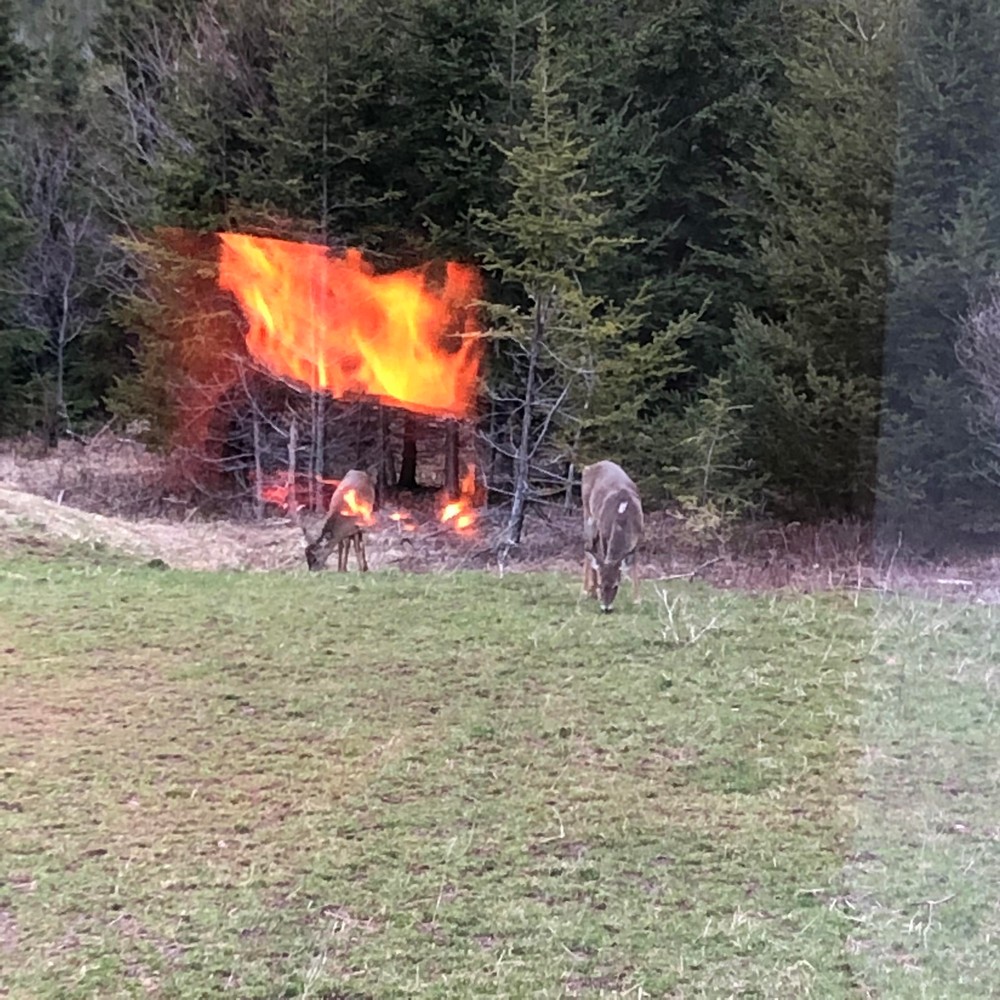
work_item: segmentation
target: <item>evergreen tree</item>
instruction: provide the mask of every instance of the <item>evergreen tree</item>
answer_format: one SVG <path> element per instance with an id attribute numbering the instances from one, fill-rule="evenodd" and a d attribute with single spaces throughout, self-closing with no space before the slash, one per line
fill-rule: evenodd
<path id="1" fill-rule="evenodd" d="M 23 79 L 28 67 L 28 51 L 17 36 L 17 24 L 13 0 L 0 0 L 0 114 L 7 112 L 15 99 L 19 86 Z"/>
<path id="2" fill-rule="evenodd" d="M 13 321 L 20 332 L 15 387 L 51 441 L 81 418 L 97 415 L 118 365 L 126 363 L 122 343 L 106 321 L 109 295 L 122 273 L 122 257 L 111 241 L 121 176 L 100 126 L 107 110 L 86 45 L 85 27 L 59 3 L 41 8 L 30 53 L 30 69 L 13 110 L 8 114 L 3 145 L 9 196 L 7 206 L 21 249 L 5 276 Z"/>
<path id="3" fill-rule="evenodd" d="M 885 358 L 885 389 L 879 474 L 880 520 L 888 544 L 901 537 L 918 545 L 937 546 L 973 533 L 1000 529 L 1000 497 L 979 466 L 989 457 L 970 430 L 968 401 L 972 388 L 954 353 L 960 322 L 981 286 L 1000 267 L 1000 132 L 1000 80 L 995 65 L 1000 43 L 1000 4 L 995 0 L 971 0 L 958 4 L 912 0 L 900 79 L 900 133 L 891 240 L 891 285 Z"/>
<path id="4" fill-rule="evenodd" d="M 672 388 L 693 388 L 721 370 L 736 303 L 758 303 L 760 290 L 743 269 L 719 265 L 718 255 L 739 259 L 743 252 L 743 221 L 727 211 L 727 205 L 744 197 L 743 167 L 752 161 L 753 151 L 768 140 L 771 127 L 769 107 L 787 88 L 783 58 L 794 44 L 798 20 L 785 5 L 762 0 L 680 0 L 667 6 L 652 0 L 635 0 L 626 6 L 611 2 L 571 8 L 590 13 L 604 7 L 603 22 L 591 31 L 606 41 L 583 48 L 590 63 L 580 77 L 588 88 L 595 152 L 593 159 L 595 183 L 612 191 L 611 231 L 631 234 L 640 241 L 634 250 L 605 262 L 603 292 L 619 300 L 647 291 L 649 318 L 643 329 L 645 333 L 686 312 L 700 316 L 687 345 L 690 369 Z M 675 416 L 688 400 L 677 394 L 672 408 Z"/>
<path id="5" fill-rule="evenodd" d="M 492 141 L 501 122 L 509 122 L 502 74 L 503 6 L 487 0 L 476 0 L 458 6 L 448 0 L 415 0 L 399 7 L 392 62 L 386 68 L 386 78 L 394 100 L 385 111 L 387 115 L 386 139 L 375 161 L 376 174 L 384 190 L 399 192 L 392 221 L 412 239 L 428 240 L 436 255 L 468 257 L 475 239 L 469 220 L 473 211 L 497 211 L 504 195 L 499 175 L 503 156 Z"/>
<path id="6" fill-rule="evenodd" d="M 23 410 L 29 399 L 27 388 L 32 376 L 32 359 L 42 349 L 43 339 L 38 333 L 19 325 L 17 311 L 19 297 L 17 288 L 10 285 L 9 277 L 15 273 L 27 246 L 28 229 L 15 196 L 19 161 L 19 150 L 16 140 L 17 104 L 23 95 L 23 86 L 28 68 L 28 51 L 17 37 L 17 27 L 12 1 L 4 0 L 0 4 L 0 273 L 8 279 L 0 282 L 0 387 L 0 431 L 14 431 L 20 429 L 24 416 Z"/>
<path id="7" fill-rule="evenodd" d="M 278 49 L 268 79 L 274 101 L 256 110 L 266 170 L 249 169 L 242 185 L 245 196 L 271 205 L 295 219 L 312 220 L 322 237 L 337 242 L 356 242 L 365 223 L 365 211 L 380 201 L 383 193 L 372 191 L 366 173 L 367 165 L 386 137 L 379 121 L 378 109 L 387 103 L 383 74 L 378 59 L 378 38 L 365 5 L 359 2 L 331 3 L 327 0 L 298 0 L 285 6 Z"/>
<path id="8" fill-rule="evenodd" d="M 151 179 L 155 186 L 152 204 L 158 224 L 187 226 L 194 229 L 229 229 L 256 190 L 256 180 L 267 172 L 266 149 L 260 123 L 270 121 L 274 97 L 267 80 L 281 47 L 283 13 L 281 7 L 259 0 L 238 0 L 221 6 L 206 0 L 190 0 L 179 7 L 180 24 L 167 24 L 167 51 L 176 54 L 156 107 L 164 122 Z M 147 32 L 159 33 L 161 17 L 156 3 L 146 4 Z"/>
<path id="9" fill-rule="evenodd" d="M 529 108 L 510 145 L 504 149 L 505 175 L 511 187 L 510 202 L 502 216 L 481 211 L 475 217 L 493 245 L 483 255 L 484 263 L 502 282 L 513 305 L 495 310 L 496 331 L 509 358 L 511 384 L 501 391 L 500 408 L 509 412 L 508 435 L 513 469 L 513 502 L 504 543 L 505 551 L 520 541 L 527 502 L 535 495 L 534 480 L 572 456 L 572 442 L 591 395 L 601 350 L 625 333 L 631 318 L 608 308 L 608 303 L 586 290 L 585 280 L 607 255 L 625 242 L 604 234 L 607 212 L 599 206 L 600 194 L 588 185 L 587 168 L 590 147 L 584 142 L 566 94 L 566 77 L 553 48 L 552 32 L 544 15 L 539 18 L 537 52 L 527 85 Z"/>
<path id="10" fill-rule="evenodd" d="M 731 214 L 745 235 L 747 250 L 723 263 L 744 270 L 764 292 L 755 308 L 738 306 L 728 355 L 729 393 L 734 404 L 744 408 L 744 455 L 769 482 L 772 498 L 799 515 L 831 511 L 864 513 L 872 507 L 886 285 L 886 265 L 895 127 L 894 92 L 901 0 L 884 0 L 876 6 L 848 0 L 823 10 L 802 10 L 797 52 L 788 61 L 789 94 L 773 106 L 770 143 L 758 149 L 752 169 L 742 169 L 745 196 L 731 202 Z"/>

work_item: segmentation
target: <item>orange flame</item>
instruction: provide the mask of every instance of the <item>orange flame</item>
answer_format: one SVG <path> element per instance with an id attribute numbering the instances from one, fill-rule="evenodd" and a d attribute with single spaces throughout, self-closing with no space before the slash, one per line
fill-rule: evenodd
<path id="1" fill-rule="evenodd" d="M 460 486 L 460 495 L 458 500 L 450 502 L 442 508 L 439 518 L 442 523 L 451 523 L 455 530 L 461 533 L 467 532 L 475 526 L 478 515 L 473 506 L 476 490 L 475 465 L 470 465 L 462 479 Z"/>
<path id="2" fill-rule="evenodd" d="M 287 511 L 289 506 L 289 495 L 290 491 L 287 484 L 269 483 L 261 486 L 259 492 L 259 496 L 261 500 L 279 507 Z"/>
<path id="3" fill-rule="evenodd" d="M 347 489 L 343 496 L 343 508 L 349 513 L 357 517 L 362 524 L 367 526 L 374 523 L 373 512 L 373 507 L 362 499 L 358 497 L 357 492 L 353 489 Z"/>
<path id="4" fill-rule="evenodd" d="M 295 476 L 294 481 L 290 481 L 288 473 L 281 473 L 271 476 L 265 476 L 259 486 L 257 493 L 260 500 L 277 506 L 287 514 L 291 512 L 293 502 L 296 510 L 307 508 L 316 491 L 310 484 L 318 483 L 329 488 L 320 492 L 320 501 L 324 496 L 329 497 L 332 491 L 329 487 L 336 488 L 340 480 L 327 479 L 319 476 L 309 477 L 303 473 L 299 473 Z M 320 505 L 325 507 L 325 502 Z"/>
<path id="5" fill-rule="evenodd" d="M 419 268 L 376 276 L 359 251 L 351 249 L 341 258 L 331 258 L 325 246 L 228 233 L 220 234 L 222 243 L 218 279 L 220 287 L 234 294 L 248 320 L 247 346 L 252 355 L 279 376 L 295 379 L 339 398 L 363 394 L 420 413 L 461 417 L 469 415 L 479 374 L 479 352 L 474 304 L 481 290 L 475 269 L 448 261 L 440 288 Z"/>
<path id="6" fill-rule="evenodd" d="M 416 531 L 417 527 L 412 521 L 411 515 L 407 512 L 397 510 L 388 515 L 390 520 L 396 522 L 398 527 L 405 531 L 410 532 Z"/>

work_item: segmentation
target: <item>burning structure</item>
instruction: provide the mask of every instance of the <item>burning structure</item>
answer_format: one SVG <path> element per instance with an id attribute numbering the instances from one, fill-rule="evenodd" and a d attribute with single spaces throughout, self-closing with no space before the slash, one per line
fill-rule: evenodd
<path id="1" fill-rule="evenodd" d="M 473 416 L 479 384 L 481 352 L 476 304 L 482 290 L 477 270 L 451 261 L 379 274 L 357 249 L 335 255 L 324 245 L 227 232 L 212 238 L 212 261 L 206 261 L 204 238 L 168 230 L 161 239 L 179 260 L 196 244 L 185 281 L 197 285 L 200 303 L 209 303 L 209 314 L 177 323 L 176 344 L 184 391 L 179 396 L 184 443 L 213 440 L 220 447 L 215 466 L 252 487 L 258 504 L 276 504 L 290 514 L 325 511 L 338 481 L 327 474 L 352 465 L 379 466 L 380 499 L 386 488 L 415 478 L 413 470 L 395 477 L 395 460 L 385 443 L 391 429 L 403 427 L 402 474 L 418 425 L 433 428 L 454 446 L 444 461 L 451 487 L 437 504 L 440 519 L 456 531 L 471 531 L 474 522 L 475 470 L 470 462 L 459 485 L 458 422 Z M 412 516 L 383 506 L 383 514 L 403 530 L 414 525 Z M 183 282 L 161 279 L 164 293 L 183 299 Z M 356 415 L 350 430 L 341 425 L 346 412 Z M 203 287 L 210 272 L 214 289 Z"/>

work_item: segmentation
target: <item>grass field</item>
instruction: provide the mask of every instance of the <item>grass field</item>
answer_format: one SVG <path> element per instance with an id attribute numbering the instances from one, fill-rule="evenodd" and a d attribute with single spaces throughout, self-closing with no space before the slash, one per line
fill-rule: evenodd
<path id="1" fill-rule="evenodd" d="M 1000 990 L 997 620 L 993 610 L 834 594 L 753 596 L 672 583 L 669 612 L 648 583 L 646 601 L 604 617 L 577 596 L 578 580 L 559 575 L 191 573 L 140 565 L 99 550 L 28 545 L 28 538 L 0 550 L 0 993 L 17 998 L 136 997 L 348 998 L 447 997 L 980 997 Z"/>

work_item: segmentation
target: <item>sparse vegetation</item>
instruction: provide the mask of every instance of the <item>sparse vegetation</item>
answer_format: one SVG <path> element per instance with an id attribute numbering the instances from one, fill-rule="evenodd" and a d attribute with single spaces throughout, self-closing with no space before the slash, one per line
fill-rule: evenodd
<path id="1" fill-rule="evenodd" d="M 0 827 L 0 980 L 14 997 L 166 997 L 745 996 L 972 995 L 982 995 L 996 969 L 986 945 L 995 921 L 995 753 L 990 753 L 997 690 L 990 663 L 1000 638 L 990 611 L 896 600 L 880 605 L 849 595 L 749 597 L 681 584 L 685 627 L 705 629 L 694 644 L 669 641 L 655 600 L 603 617 L 565 575 L 460 575 L 183 573 L 138 564 L 80 545 L 47 558 L 14 542 L 0 574 L 0 764 L 4 777 Z M 857 802 L 863 779 L 874 797 Z"/>

